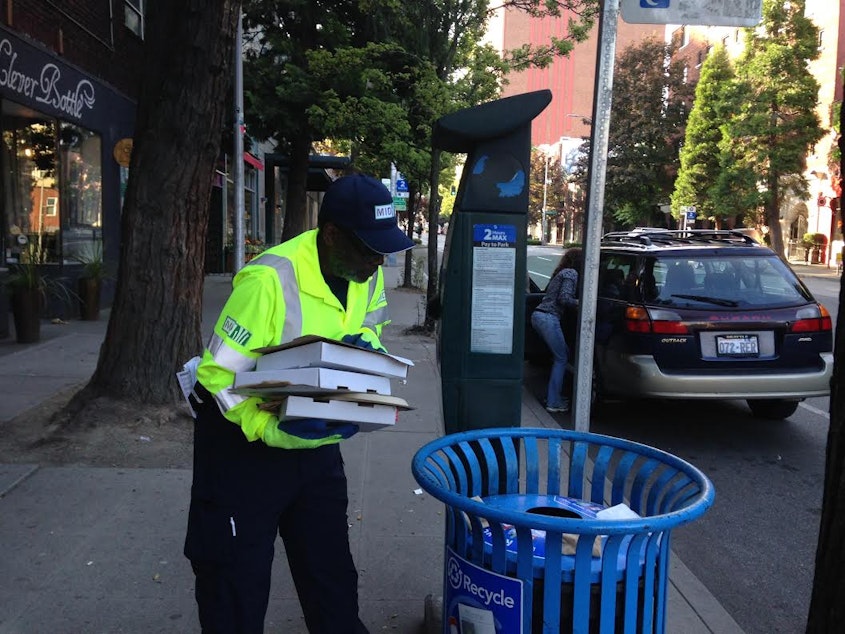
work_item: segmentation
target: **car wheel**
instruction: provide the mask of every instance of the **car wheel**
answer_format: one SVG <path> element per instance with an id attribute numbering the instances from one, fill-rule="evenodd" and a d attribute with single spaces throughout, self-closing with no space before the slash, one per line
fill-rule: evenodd
<path id="1" fill-rule="evenodd" d="M 763 399 L 761 400 L 748 400 L 747 403 L 753 415 L 758 418 L 775 419 L 784 419 L 790 417 L 798 409 L 799 401 L 772 399 Z"/>

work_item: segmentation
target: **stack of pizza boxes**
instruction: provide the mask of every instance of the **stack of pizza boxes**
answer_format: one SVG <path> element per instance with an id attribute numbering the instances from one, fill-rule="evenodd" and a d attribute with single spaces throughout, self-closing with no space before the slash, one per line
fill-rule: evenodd
<path id="1" fill-rule="evenodd" d="M 404 399 L 391 395 L 391 380 L 405 380 L 413 361 L 382 352 L 366 349 L 316 336 L 305 336 L 283 345 L 255 350 L 261 354 L 253 371 L 236 373 L 233 391 L 239 394 L 262 397 L 261 407 L 278 414 L 280 421 L 300 419 L 322 419 L 330 422 L 351 422 L 358 425 L 360 431 L 372 431 L 397 424 L 399 410 L 412 409 Z"/>

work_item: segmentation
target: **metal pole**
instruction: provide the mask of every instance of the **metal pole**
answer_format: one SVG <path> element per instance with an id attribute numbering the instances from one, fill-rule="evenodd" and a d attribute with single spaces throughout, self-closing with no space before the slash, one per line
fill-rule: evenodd
<path id="1" fill-rule="evenodd" d="M 613 76 L 619 12 L 619 0 L 605 0 L 601 15 L 594 105 L 590 159 L 590 185 L 588 193 L 586 230 L 584 240 L 584 257 L 581 284 L 579 331 L 576 364 L 574 411 L 574 422 L 576 431 L 589 431 L 592 388 L 593 361 L 599 264 L 610 117 L 612 101 Z"/>
<path id="2" fill-rule="evenodd" d="M 549 159 L 548 154 L 545 154 L 545 168 L 544 172 L 543 195 L 541 215 L 541 244 L 543 245 L 547 244 L 546 233 L 546 229 L 547 219 L 546 215 L 547 201 L 547 195 L 548 175 Z"/>
<path id="3" fill-rule="evenodd" d="M 233 234 L 234 250 L 233 267 L 235 274 L 243 267 L 245 258 L 245 240 L 244 229 L 245 207 L 244 176 L 244 147 L 243 138 L 244 128 L 243 105 L 242 26 L 242 15 L 239 15 L 235 46 L 235 54 L 234 61 L 235 73 L 234 90 L 235 114 L 233 171 L 234 191 L 234 221 Z"/>

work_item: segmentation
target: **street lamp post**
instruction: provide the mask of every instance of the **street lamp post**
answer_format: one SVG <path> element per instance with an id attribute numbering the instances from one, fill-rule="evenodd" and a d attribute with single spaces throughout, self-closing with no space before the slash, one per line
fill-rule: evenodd
<path id="1" fill-rule="evenodd" d="M 545 167 L 544 172 L 543 195 L 541 215 L 541 245 L 547 245 L 547 235 L 546 231 L 547 219 L 546 215 L 547 201 L 548 174 L 549 162 L 549 155 L 545 153 Z"/>

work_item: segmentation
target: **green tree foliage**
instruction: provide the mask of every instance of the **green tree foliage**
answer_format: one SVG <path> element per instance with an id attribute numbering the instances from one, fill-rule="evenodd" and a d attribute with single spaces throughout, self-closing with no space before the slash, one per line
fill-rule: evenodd
<path id="1" fill-rule="evenodd" d="M 654 38 L 648 38 L 626 48 L 618 58 L 615 65 L 612 109 L 609 131 L 605 195 L 605 222 L 625 227 L 662 223 L 658 205 L 669 200 L 679 165 L 678 154 L 685 132 L 688 109 L 695 87 L 684 82 L 684 62 L 671 59 L 672 46 Z M 587 147 L 576 168 L 576 179 L 586 184 Z"/>
<path id="2" fill-rule="evenodd" d="M 305 217 L 308 159 L 314 142 L 323 139 L 325 135 L 310 120 L 309 109 L 320 102 L 326 78 L 313 72 L 310 66 L 309 54 L 314 51 L 332 52 L 345 47 L 377 40 L 376 33 L 380 24 L 377 10 L 370 13 L 355 0 L 289 0 L 281 3 L 271 0 L 248 0 L 244 5 L 245 52 L 244 57 L 244 97 L 246 118 L 251 135 L 264 139 L 273 139 L 277 144 L 277 151 L 289 155 L 287 211 L 282 238 L 288 238 L 308 228 Z M 358 76 L 347 77 L 339 66 L 333 78 L 339 91 L 359 89 Z"/>
<path id="3" fill-rule="evenodd" d="M 749 188 L 749 173 L 753 174 L 760 205 L 764 207 L 772 248 L 779 253 L 784 253 L 779 214 L 781 200 L 790 191 L 807 200 L 807 182 L 801 175 L 804 170 L 806 153 L 824 135 L 815 109 L 819 86 L 808 67 L 808 62 L 818 57 L 818 29 L 804 14 L 805 0 L 764 0 L 762 26 L 746 30 L 746 49 L 736 64 L 737 80 L 730 98 L 736 115 L 726 121 L 723 149 L 728 150 L 733 159 L 725 176 L 734 186 Z"/>
<path id="4" fill-rule="evenodd" d="M 547 155 L 534 147 L 531 154 L 529 193 L 528 226 L 532 227 L 542 222 L 542 212 L 544 197 L 544 178 L 546 181 L 545 194 L 547 214 L 546 221 L 546 228 L 547 236 L 550 232 L 550 227 L 556 223 L 557 217 L 563 213 L 567 194 L 567 182 L 559 157 Z"/>
<path id="5" fill-rule="evenodd" d="M 569 15 L 569 35 L 540 46 L 527 46 L 501 56 L 491 47 L 482 43 L 491 9 L 487 0 L 425 0 L 400 4 L 394 0 L 248 0 L 245 4 L 245 25 L 253 34 L 245 59 L 246 116 L 252 131 L 262 138 L 275 139 L 290 158 L 284 239 L 306 229 L 304 217 L 307 162 L 313 143 L 332 135 L 348 140 L 356 166 L 379 170 L 393 161 L 408 179 L 412 205 L 424 191 L 437 192 L 441 161 L 440 152 L 430 152 L 430 128 L 439 115 L 496 97 L 506 71 L 544 65 L 571 48 L 572 43 L 586 39 L 598 8 L 598 0 L 506 0 L 500 5 L 540 15 Z M 429 245 L 429 299 L 438 289 L 436 244 Z M 428 206 L 429 224 L 437 223 L 440 196 L 434 196 Z"/>
<path id="6" fill-rule="evenodd" d="M 677 218 L 681 216 L 680 206 L 696 205 L 699 217 L 712 219 L 719 223 L 723 217 L 737 214 L 735 205 L 715 205 L 717 183 L 722 172 L 722 163 L 730 160 L 730 156 L 723 156 L 720 144 L 723 138 L 722 126 L 727 114 L 724 93 L 735 76 L 733 68 L 724 46 L 718 45 L 709 54 L 702 65 L 700 77 L 695 90 L 695 100 L 688 118 L 684 143 L 680 151 L 680 167 L 671 199 L 673 215 Z"/>

